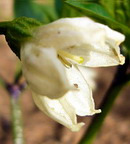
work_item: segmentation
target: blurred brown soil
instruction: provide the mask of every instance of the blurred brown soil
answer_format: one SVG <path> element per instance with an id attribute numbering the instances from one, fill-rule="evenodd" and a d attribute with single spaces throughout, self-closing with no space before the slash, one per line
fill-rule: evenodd
<path id="1" fill-rule="evenodd" d="M 78 132 L 74 133 L 69 130 L 61 125 L 57 123 L 42 113 L 34 104 L 29 90 L 25 90 L 22 94 L 20 98 L 21 105 L 23 114 L 24 134 L 26 140 L 26 144 L 78 144 L 85 131 L 89 125 L 90 121 L 91 121 L 92 117 L 80 117 L 79 120 L 84 122 L 87 124 Z M 130 144 L 130 90 L 130 86 L 126 86 L 123 90 L 118 97 L 108 116 L 106 118 L 103 125 L 94 142 L 94 144 Z M 8 93 L 2 85 L 0 87 L 0 144 L 13 144 L 12 138 L 11 123 L 10 97 Z M 11 83 L 13 82 L 17 63 L 19 62 L 18 58 L 14 55 L 7 45 L 3 36 L 0 36 L 0 75 L 6 82 Z M 96 80 L 97 85 L 97 89 L 94 93 L 94 97 L 97 108 L 101 101 L 113 78 L 116 67 L 112 67 L 110 68 L 99 68 L 94 70 L 98 72 L 98 77 Z M 13 0 L 0 0 L 0 20 L 6 20 L 11 19 L 12 13 L 11 8 Z"/>
<path id="2" fill-rule="evenodd" d="M 78 121 L 83 121 L 87 124 L 78 132 L 74 133 L 54 121 L 45 115 L 40 111 L 37 108 L 34 104 L 29 90 L 25 90 L 22 94 L 20 100 L 21 98 L 21 105 L 23 113 L 24 133 L 25 138 L 27 144 L 77 144 L 83 135 L 84 132 L 88 126 L 90 121 L 92 117 L 80 117 Z M 95 144 L 130 144 L 130 102 L 129 98 L 130 88 L 128 85 L 120 94 L 113 107 L 106 119 L 94 143 Z M 8 92 L 0 85 L 0 144 L 13 144 L 12 139 L 11 125 L 10 102 L 10 98 Z M 7 45 L 5 41 L 3 36 L 0 36 L 0 75 L 6 82 L 11 83 L 13 82 L 16 65 L 19 60 L 12 52 Z M 99 68 L 94 70 L 98 72 L 98 77 L 96 81 L 97 83 L 97 89 L 94 94 L 94 98 L 97 106 L 99 105 L 103 97 L 113 78 L 116 67 L 111 68 Z"/>

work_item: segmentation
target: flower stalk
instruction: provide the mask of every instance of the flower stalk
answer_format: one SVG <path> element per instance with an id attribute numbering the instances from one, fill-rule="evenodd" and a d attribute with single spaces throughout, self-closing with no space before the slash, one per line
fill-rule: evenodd
<path id="1" fill-rule="evenodd" d="M 81 138 L 80 144 L 92 144 L 103 123 L 108 113 L 111 109 L 116 99 L 119 95 L 120 92 L 124 87 L 130 80 L 130 75 L 129 77 L 126 73 L 129 63 L 129 61 L 128 58 L 123 66 L 119 66 L 116 73 L 113 81 L 105 96 L 104 97 L 104 98 L 100 106 L 101 110 L 102 108 L 102 113 L 99 114 L 101 115 L 95 115 L 95 116 L 92 121 L 85 134 L 82 139 Z"/>
<path id="2" fill-rule="evenodd" d="M 19 100 L 14 100 L 16 99 L 11 98 L 11 105 L 12 115 L 11 113 L 12 117 L 12 123 L 13 137 L 14 144 L 25 144 L 23 133 L 22 120 L 22 114 L 21 109 L 19 105 Z"/>
<path id="3" fill-rule="evenodd" d="M 13 140 L 13 144 L 25 144 L 24 136 L 23 133 L 23 129 L 22 114 L 20 102 L 20 96 L 22 91 L 25 87 L 26 86 L 24 82 L 23 83 L 19 83 L 19 81 L 21 77 L 22 73 L 21 70 L 17 71 L 15 77 L 14 83 L 10 84 L 6 83 L 3 79 L 4 83 L 4 84 L 6 88 L 10 95 L 10 100 L 11 114 L 12 126 Z"/>
<path id="4" fill-rule="evenodd" d="M 7 89 L 11 96 L 10 95 L 11 109 L 12 123 L 13 139 L 13 143 L 16 144 L 25 144 L 23 133 L 23 129 L 22 118 L 22 113 L 19 101 L 19 97 L 21 93 L 21 91 L 19 87 L 15 85 L 7 85 Z"/>

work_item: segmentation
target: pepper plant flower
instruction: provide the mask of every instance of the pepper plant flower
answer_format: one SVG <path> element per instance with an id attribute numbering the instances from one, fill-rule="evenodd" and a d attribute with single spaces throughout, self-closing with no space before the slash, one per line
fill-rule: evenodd
<path id="1" fill-rule="evenodd" d="M 124 41 L 125 37 L 124 35 L 111 29 L 107 26 L 96 22 L 86 17 L 80 18 L 63 18 L 49 24 L 36 28 L 33 33 L 33 38 L 29 39 L 22 44 L 21 49 L 21 58 L 23 70 L 24 75 L 32 92 L 33 97 L 34 101 L 39 108 L 47 115 L 58 122 L 67 127 L 73 131 L 78 131 L 85 123 L 78 123 L 77 120 L 76 115 L 81 116 L 87 116 L 92 115 L 96 113 L 100 113 L 102 111 L 100 109 L 96 110 L 94 102 L 92 96 L 92 90 L 91 86 L 92 80 L 87 73 L 87 67 L 102 67 L 120 65 L 124 64 L 125 58 L 120 52 L 120 48 L 119 47 L 120 43 Z"/>

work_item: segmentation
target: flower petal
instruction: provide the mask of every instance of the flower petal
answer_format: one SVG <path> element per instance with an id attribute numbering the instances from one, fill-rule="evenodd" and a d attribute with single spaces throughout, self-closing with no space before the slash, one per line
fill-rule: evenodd
<path id="1" fill-rule="evenodd" d="M 54 98 L 58 98 L 64 95 L 70 88 L 67 78 L 63 75 L 65 75 L 65 72 L 64 67 L 58 59 L 57 56 L 55 49 L 51 48 L 43 48 L 39 46 L 37 46 L 33 43 L 26 43 L 22 46 L 21 51 L 21 59 L 23 68 L 23 72 L 26 79 L 29 84 L 29 87 L 35 92 L 41 95 L 45 95 L 52 99 Z"/>
<path id="2" fill-rule="evenodd" d="M 83 76 L 84 78 L 92 89 L 93 90 L 97 89 L 96 88 L 96 84 L 95 80 L 97 76 L 97 72 L 93 69 L 91 68 L 85 67 L 78 65 L 77 66 L 79 70 Z"/>
<path id="3" fill-rule="evenodd" d="M 77 115 L 82 116 L 89 115 L 93 115 L 93 114 L 101 112 L 101 110 L 95 110 L 95 106 L 92 96 L 92 92 L 90 88 L 87 83 L 87 82 L 82 74 L 76 66 L 72 66 L 72 68 L 68 69 L 66 69 L 67 76 L 70 83 L 72 85 L 78 89 L 74 91 L 69 91 L 65 96 L 65 97 L 69 103 L 73 106 L 75 110 Z"/>
<path id="4" fill-rule="evenodd" d="M 71 105 L 66 101 L 64 97 L 60 98 L 56 100 L 49 99 L 48 97 L 44 96 L 38 95 L 33 92 L 33 97 L 34 101 L 39 108 L 41 110 L 47 115 L 56 121 L 70 129 L 72 131 L 79 131 L 80 129 L 84 124 L 85 123 L 77 123 L 77 121 L 75 111 Z"/>
<path id="5" fill-rule="evenodd" d="M 124 64 L 125 60 L 125 58 L 122 54 L 121 55 L 119 51 L 120 51 L 118 46 L 115 46 L 115 48 L 111 47 L 110 46 L 105 44 L 103 45 L 96 44 L 90 45 L 83 44 L 83 45 L 78 46 L 73 49 L 69 50 L 71 49 L 68 49 L 64 50 L 72 54 L 73 55 L 78 55 L 79 57 L 83 57 L 84 61 L 81 65 L 91 67 L 100 67 L 113 66 L 121 64 L 121 65 Z"/>
<path id="6" fill-rule="evenodd" d="M 125 59 L 120 53 L 120 51 L 119 44 L 124 41 L 125 37 L 124 35 L 111 29 L 108 27 L 102 24 L 97 23 L 89 19 L 89 18 L 84 17 L 82 18 L 66 18 L 60 19 L 50 24 L 41 27 L 36 30 L 35 30 L 34 34 L 37 40 L 37 43 L 43 46 L 44 47 L 53 47 L 58 50 L 61 49 L 74 55 L 80 56 L 84 58 L 84 61 L 83 65 L 88 66 L 94 67 L 103 66 L 111 66 L 121 64 L 123 64 Z"/>

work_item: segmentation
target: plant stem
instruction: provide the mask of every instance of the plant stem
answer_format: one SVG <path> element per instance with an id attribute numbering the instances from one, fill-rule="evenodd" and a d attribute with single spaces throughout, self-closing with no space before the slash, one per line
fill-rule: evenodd
<path id="1" fill-rule="evenodd" d="M 24 139 L 23 136 L 24 138 L 23 133 L 22 120 L 22 116 L 21 109 L 19 104 L 19 100 L 14 100 L 16 99 L 11 98 L 11 103 L 12 117 L 12 123 L 13 137 L 13 142 L 14 140 L 13 144 L 24 144 Z"/>
<path id="2" fill-rule="evenodd" d="M 10 85 L 6 84 L 7 89 L 11 96 L 10 95 L 11 109 L 12 123 L 13 139 L 13 144 L 25 144 L 23 133 L 22 117 L 22 113 L 19 101 L 19 99 L 21 92 L 19 86 L 14 84 Z"/>
<path id="3" fill-rule="evenodd" d="M 100 129 L 105 118 L 112 107 L 113 104 L 119 93 L 122 89 L 127 83 L 129 80 L 126 74 L 127 69 L 129 64 L 129 60 L 126 60 L 126 62 L 123 66 L 119 66 L 114 79 L 104 98 L 102 102 L 100 107 L 102 111 L 102 113 L 100 114 L 95 115 L 95 116 L 92 121 L 85 134 L 80 143 L 81 144 L 92 144 L 93 141 L 96 136 L 96 135 Z"/>

